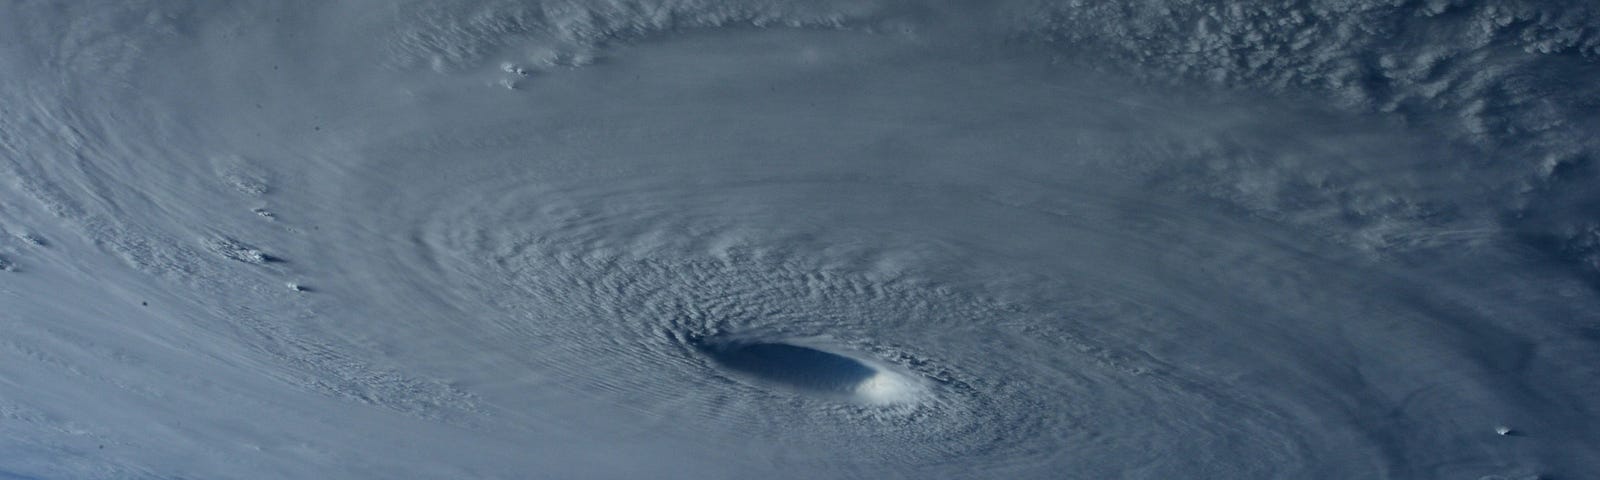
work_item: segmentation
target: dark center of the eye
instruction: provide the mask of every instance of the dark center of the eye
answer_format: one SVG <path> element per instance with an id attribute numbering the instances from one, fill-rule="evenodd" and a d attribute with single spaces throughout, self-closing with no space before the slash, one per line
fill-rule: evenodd
<path id="1" fill-rule="evenodd" d="M 768 381 L 803 390 L 834 393 L 850 393 L 855 391 L 860 385 L 878 374 L 878 370 L 848 357 L 812 348 L 784 343 L 756 343 L 707 344 L 700 346 L 713 360 L 730 369 Z"/>

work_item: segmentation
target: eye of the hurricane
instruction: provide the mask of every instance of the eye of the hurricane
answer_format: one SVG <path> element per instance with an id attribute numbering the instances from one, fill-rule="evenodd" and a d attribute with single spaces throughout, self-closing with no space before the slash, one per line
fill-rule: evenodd
<path id="1" fill-rule="evenodd" d="M 915 383 L 903 375 L 852 357 L 815 348 L 790 343 L 766 341 L 762 342 L 734 341 L 730 342 L 697 342 L 699 348 L 722 367 L 763 384 L 804 393 L 868 403 L 899 403 L 912 397 L 917 390 Z"/>

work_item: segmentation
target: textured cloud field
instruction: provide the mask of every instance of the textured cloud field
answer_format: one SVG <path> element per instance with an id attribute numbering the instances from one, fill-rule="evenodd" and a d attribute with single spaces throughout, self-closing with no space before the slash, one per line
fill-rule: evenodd
<path id="1" fill-rule="evenodd" d="M 1587 3 L 1529 2 L 865 2 L 162 2 L 19 2 L 0 9 L 0 478 L 1585 478 L 1599 474 L 1600 189 L 1595 188 L 1600 13 Z"/>

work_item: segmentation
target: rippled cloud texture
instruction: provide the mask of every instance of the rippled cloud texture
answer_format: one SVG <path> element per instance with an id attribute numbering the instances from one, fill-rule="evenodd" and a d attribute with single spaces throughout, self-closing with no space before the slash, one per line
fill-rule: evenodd
<path id="1" fill-rule="evenodd" d="M 0 478 L 1589 478 L 1600 474 L 1600 289 L 1600 121 L 1600 9 L 1587 2 L 1517 1 L 1106 2 L 784 1 L 176 2 L 16 2 L 0 9 Z"/>

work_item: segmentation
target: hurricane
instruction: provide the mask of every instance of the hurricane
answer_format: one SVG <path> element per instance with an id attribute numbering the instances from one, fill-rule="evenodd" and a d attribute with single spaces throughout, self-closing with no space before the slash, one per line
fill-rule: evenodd
<path id="1" fill-rule="evenodd" d="M 1163 478 L 1373 478 L 1562 479 L 1600 476 L 1600 140 L 1600 8 L 1580 1 L 1005 1 L 573 0 L 237 2 L 22 2 L 0 6 L 0 478 Z"/>

